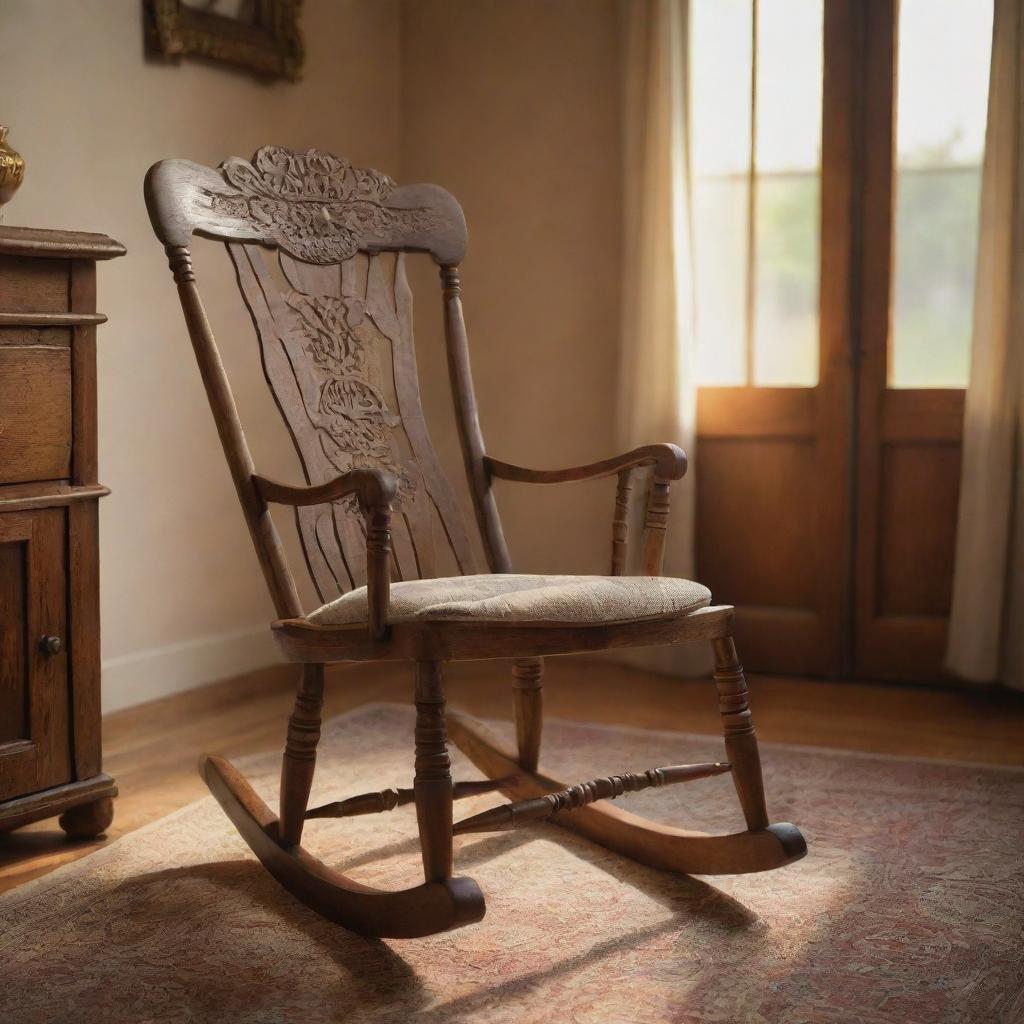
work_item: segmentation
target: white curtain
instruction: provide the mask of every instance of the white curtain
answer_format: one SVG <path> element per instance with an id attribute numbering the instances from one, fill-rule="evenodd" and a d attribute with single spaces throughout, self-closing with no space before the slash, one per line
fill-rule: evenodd
<path id="1" fill-rule="evenodd" d="M 693 351 L 692 270 L 690 254 L 690 206 L 687 149 L 686 80 L 688 0 L 631 0 L 626 7 L 627 62 L 625 71 L 623 344 L 620 371 L 620 424 L 623 443 L 639 444 L 662 440 L 693 441 L 695 392 L 689 356 Z"/>
<path id="2" fill-rule="evenodd" d="M 977 268 L 970 378 L 966 395 L 960 504 L 947 667 L 962 678 L 975 682 L 999 681 L 1024 690 L 1024 466 L 1022 462 L 1021 417 L 1024 382 L 1024 86 L 1024 0 L 995 0 L 991 75 L 981 202 L 981 227 Z"/>
<path id="3" fill-rule="evenodd" d="M 625 0 L 622 10 L 626 56 L 624 73 L 624 228 L 623 301 L 619 375 L 618 417 L 620 449 L 667 440 L 681 445 L 691 458 L 687 477 L 672 487 L 672 513 L 665 560 L 665 574 L 693 578 L 695 500 L 693 465 L 696 412 L 695 357 L 687 93 L 689 0 Z M 672 671 L 703 671 L 707 663 L 703 650 L 695 661 L 685 647 L 649 653 L 646 663 Z"/>

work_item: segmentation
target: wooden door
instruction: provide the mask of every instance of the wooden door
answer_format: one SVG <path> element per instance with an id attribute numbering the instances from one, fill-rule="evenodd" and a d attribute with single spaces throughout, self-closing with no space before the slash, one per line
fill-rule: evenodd
<path id="1" fill-rule="evenodd" d="M 703 386 L 699 391 L 697 429 L 697 570 L 717 599 L 737 605 L 737 632 L 748 667 L 765 673 L 844 674 L 893 679 L 936 679 L 941 673 L 952 587 L 964 390 L 968 359 L 992 7 L 990 0 L 949 0 L 940 19 L 928 0 L 837 0 L 789 5 L 760 0 L 725 5 L 696 0 L 691 44 L 712 52 L 694 56 L 696 257 L 699 347 L 718 349 L 729 336 L 729 316 L 746 321 L 741 357 L 725 368 L 728 386 Z M 705 254 L 725 252 L 726 270 L 745 283 L 713 324 L 701 323 L 701 302 L 722 300 L 701 276 L 702 209 L 701 59 L 714 62 L 710 83 L 726 96 L 748 61 L 750 114 L 745 219 L 736 200 L 705 242 Z M 801 254 L 788 238 L 787 259 L 808 279 L 817 256 L 816 362 L 801 361 L 779 317 L 758 331 L 761 304 L 780 304 L 795 281 L 763 269 L 760 249 L 786 239 L 759 208 L 785 175 L 819 183 L 818 252 Z M 801 93 L 811 95 L 816 31 L 821 40 L 820 162 L 791 170 L 759 166 L 759 115 L 790 129 L 767 105 L 787 100 L 758 86 L 789 78 L 787 118 L 799 127 Z M 738 110 L 719 109 L 712 132 L 744 131 Z M 773 359 L 791 364 L 782 388 L 757 370 Z M 793 199 L 780 220 L 785 230 L 806 214 Z M 746 226 L 745 251 L 727 251 L 741 224 Z M 738 12 L 749 19 L 750 42 L 744 51 L 740 29 Z M 713 10 L 716 33 L 700 24 Z M 771 51 L 787 42 L 786 60 Z"/>
<path id="2" fill-rule="evenodd" d="M 875 0 L 865 8 L 863 161 L 864 203 L 861 231 L 860 350 L 856 431 L 856 490 L 853 672 L 860 677 L 931 680 L 941 677 L 951 599 L 959 485 L 964 394 L 968 373 L 992 21 L 992 0 L 947 0 L 938 19 L 929 0 Z"/>
<path id="3" fill-rule="evenodd" d="M 63 649 L 66 620 L 65 510 L 60 508 L 0 514 L 0 724 L 0 801 L 71 781 L 67 653 L 44 643 L 47 637 L 59 638 Z"/>
<path id="4" fill-rule="evenodd" d="M 766 3 L 719 5 L 708 0 L 693 7 L 695 117 L 694 191 L 699 335 L 702 350 L 717 353 L 702 371 L 697 420 L 697 574 L 720 600 L 737 606 L 737 632 L 746 665 L 758 671 L 829 675 L 841 671 L 846 653 L 850 543 L 849 487 L 853 349 L 848 315 L 851 281 L 853 110 L 849 100 L 856 73 L 856 56 L 849 46 L 853 8 L 847 3 L 808 3 L 790 12 Z M 739 93 L 732 110 L 716 109 L 701 124 L 700 88 L 726 97 L 737 79 L 749 90 L 746 125 Z M 722 123 L 749 132 L 745 167 L 728 163 L 729 142 L 721 140 Z M 779 82 L 803 99 L 778 143 L 758 126 L 787 117 L 793 97 L 779 93 Z M 726 252 L 719 274 L 702 270 L 737 232 L 746 233 L 742 251 Z M 730 179 L 743 183 L 732 202 L 715 200 L 714 191 Z M 719 352 L 732 327 L 738 357 L 729 365 Z M 715 145 L 724 149 L 724 166 L 716 168 Z"/>

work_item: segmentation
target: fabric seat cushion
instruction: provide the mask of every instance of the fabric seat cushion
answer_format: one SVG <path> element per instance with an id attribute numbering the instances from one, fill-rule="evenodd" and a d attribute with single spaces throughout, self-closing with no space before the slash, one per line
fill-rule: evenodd
<path id="1" fill-rule="evenodd" d="M 389 621 L 435 620 L 594 624 L 636 620 L 694 611 L 710 604 L 711 594 L 707 588 L 690 580 L 665 577 L 636 577 L 494 574 L 395 582 L 391 587 Z M 367 621 L 367 589 L 361 586 L 309 614 L 308 620 L 319 625 L 343 625 Z"/>

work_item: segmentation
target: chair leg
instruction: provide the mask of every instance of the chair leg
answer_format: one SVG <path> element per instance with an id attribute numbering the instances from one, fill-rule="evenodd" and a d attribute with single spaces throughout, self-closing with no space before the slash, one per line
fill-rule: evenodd
<path id="1" fill-rule="evenodd" d="M 288 727 L 281 775 L 279 832 L 281 844 L 286 847 L 298 846 L 301 840 L 305 813 L 314 775 L 317 746 L 320 738 L 321 715 L 324 683 L 324 666 L 320 664 L 305 664 L 303 670 Z"/>
<path id="2" fill-rule="evenodd" d="M 522 658 L 516 660 L 513 667 L 514 685 L 514 713 L 516 728 L 519 764 L 528 771 L 536 771 L 538 766 L 542 732 L 543 682 L 544 664 L 541 658 Z"/>
<path id="3" fill-rule="evenodd" d="M 713 639 L 715 669 L 714 674 L 724 728 L 726 753 L 733 766 L 732 773 L 740 804 L 749 830 L 753 831 L 767 828 L 769 821 L 765 800 L 761 767 L 756 736 L 748 703 L 748 690 L 732 636 Z"/>
<path id="4" fill-rule="evenodd" d="M 453 861 L 453 789 L 448 752 L 442 665 L 439 661 L 418 661 L 416 665 L 415 698 L 417 713 L 415 732 L 415 765 L 414 792 L 425 879 L 427 883 L 443 881 L 452 877 Z"/>

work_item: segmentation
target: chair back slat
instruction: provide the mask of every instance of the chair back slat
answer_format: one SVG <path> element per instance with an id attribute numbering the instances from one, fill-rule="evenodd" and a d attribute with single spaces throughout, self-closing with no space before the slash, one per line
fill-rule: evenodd
<path id="1" fill-rule="evenodd" d="M 436 574 L 434 518 L 438 517 L 460 573 L 475 571 L 475 560 L 451 487 L 440 467 L 423 419 L 412 339 L 412 306 L 401 254 L 358 254 L 337 265 L 311 265 L 279 252 L 281 281 L 269 270 L 261 245 L 231 242 L 227 246 L 259 338 L 266 377 L 293 438 L 309 484 L 321 484 L 353 468 L 385 468 L 400 479 L 392 524 L 393 579 L 421 579 Z M 324 601 L 365 582 L 365 533 L 362 515 L 353 499 L 298 509 L 298 529 L 314 584 Z"/>

